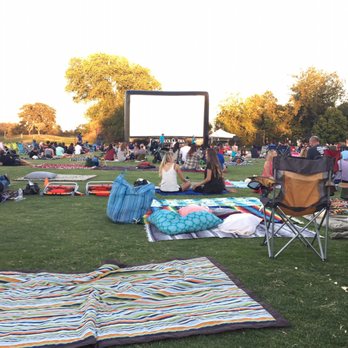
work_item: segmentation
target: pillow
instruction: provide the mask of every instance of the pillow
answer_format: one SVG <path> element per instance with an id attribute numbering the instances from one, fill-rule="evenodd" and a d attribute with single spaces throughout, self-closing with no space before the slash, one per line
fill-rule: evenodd
<path id="1" fill-rule="evenodd" d="M 30 179 L 43 180 L 47 178 L 50 179 L 54 179 L 57 175 L 57 174 L 49 172 L 39 171 L 35 171 L 37 172 L 32 172 L 24 176 L 25 179 Z"/>
<path id="2" fill-rule="evenodd" d="M 190 213 L 194 212 L 203 211 L 211 212 L 209 208 L 205 206 L 201 206 L 193 204 L 189 204 L 191 205 L 188 205 L 179 209 L 178 212 L 181 216 L 185 216 L 189 214 Z"/>
<path id="3" fill-rule="evenodd" d="M 260 223 L 263 219 L 256 216 L 252 214 L 246 213 L 242 213 L 238 214 L 233 214 L 229 216 L 224 220 L 222 224 L 219 225 L 219 230 L 226 233 L 234 233 L 240 235 L 244 235 L 248 236 L 254 234 L 256 230 L 256 228 Z"/>
<path id="4" fill-rule="evenodd" d="M 149 216 L 148 221 L 152 223 L 162 232 L 169 235 L 174 235 L 183 233 L 187 233 L 200 231 L 212 228 L 220 224 L 223 221 L 217 217 L 213 214 L 206 211 L 200 211 L 191 213 L 183 217 L 179 214 L 175 212 L 166 210 L 158 210 Z"/>

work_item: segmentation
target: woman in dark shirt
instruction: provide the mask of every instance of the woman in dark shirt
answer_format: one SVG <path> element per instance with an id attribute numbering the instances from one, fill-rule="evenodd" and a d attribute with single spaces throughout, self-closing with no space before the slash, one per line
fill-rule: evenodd
<path id="1" fill-rule="evenodd" d="M 223 192 L 225 188 L 224 180 L 221 166 L 216 153 L 213 149 L 208 149 L 206 153 L 207 166 L 205 172 L 204 176 L 204 180 L 192 186 L 193 189 L 197 192 L 208 193 L 212 193 L 219 194 Z"/>

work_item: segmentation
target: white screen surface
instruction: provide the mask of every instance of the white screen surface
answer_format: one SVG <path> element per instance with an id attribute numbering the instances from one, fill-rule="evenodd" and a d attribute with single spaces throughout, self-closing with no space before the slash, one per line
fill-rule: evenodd
<path id="1" fill-rule="evenodd" d="M 162 135 L 168 136 L 189 137 L 193 135 L 197 137 L 203 137 L 204 121 L 204 109 L 205 99 L 204 95 L 147 95 L 131 94 L 129 106 L 129 133 L 130 137 L 149 137 Z"/>

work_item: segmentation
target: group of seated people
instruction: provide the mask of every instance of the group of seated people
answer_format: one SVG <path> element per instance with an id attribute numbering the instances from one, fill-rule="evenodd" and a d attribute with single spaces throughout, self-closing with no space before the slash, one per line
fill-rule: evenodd
<path id="1" fill-rule="evenodd" d="M 111 161 L 117 161 L 121 162 L 125 161 L 130 160 L 140 161 L 145 160 L 147 152 L 144 144 L 132 143 L 128 144 L 121 142 L 117 144 L 110 144 L 106 149 L 104 145 L 101 149 L 102 152 L 104 152 L 104 160 Z"/>
<path id="2" fill-rule="evenodd" d="M 225 183 L 223 175 L 223 170 L 216 151 L 212 148 L 208 148 L 205 153 L 206 167 L 204 174 L 204 179 L 197 183 L 191 184 L 190 180 L 184 177 L 182 170 L 176 160 L 174 153 L 171 151 L 166 152 L 163 157 L 159 170 L 159 175 L 161 179 L 160 188 L 161 192 L 168 192 L 173 193 L 175 192 L 186 191 L 190 188 L 197 192 L 221 194 L 225 189 Z M 193 144 L 191 146 L 192 152 L 191 150 L 192 155 L 195 154 Z M 178 183 L 178 177 L 181 182 L 180 186 Z"/>
<path id="3" fill-rule="evenodd" d="M 83 144 L 79 142 L 75 143 L 70 143 L 70 145 L 66 145 L 65 143 L 49 142 L 51 141 L 37 143 L 34 139 L 33 141 L 28 154 L 31 159 L 45 159 L 60 158 L 69 157 L 75 155 L 79 155 L 87 153 L 90 151 L 90 147 L 88 143 Z"/>
<path id="4" fill-rule="evenodd" d="M 295 157 L 299 157 L 306 158 L 312 160 L 320 159 L 324 156 L 328 156 L 334 158 L 334 163 L 333 172 L 335 173 L 339 171 L 343 173 L 343 172 L 347 172 L 344 176 L 348 183 L 348 150 L 339 151 L 341 150 L 335 145 L 326 145 L 324 146 L 320 145 L 320 139 L 316 136 L 312 136 L 307 143 L 303 143 L 299 148 L 297 154 L 295 154 Z M 269 177 L 273 176 L 273 158 L 279 155 L 279 154 L 283 155 L 294 156 L 294 152 L 287 152 L 283 153 L 275 146 L 269 146 L 265 159 L 264 167 L 262 175 Z"/>
<path id="5" fill-rule="evenodd" d="M 12 150 L 7 147 L 8 146 L 3 145 L 1 146 L 0 147 L 0 165 L 9 166 L 21 165 L 21 161 L 18 155 L 15 150 Z"/>

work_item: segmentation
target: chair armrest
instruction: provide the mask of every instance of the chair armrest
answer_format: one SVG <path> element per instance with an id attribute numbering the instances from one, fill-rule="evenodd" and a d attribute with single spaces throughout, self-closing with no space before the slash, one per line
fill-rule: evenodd
<path id="1" fill-rule="evenodd" d="M 273 177 L 257 176 L 253 176 L 248 178 L 251 179 L 253 181 L 259 182 L 262 186 L 270 188 L 268 187 L 270 187 L 274 186 L 276 183 L 275 179 Z"/>

